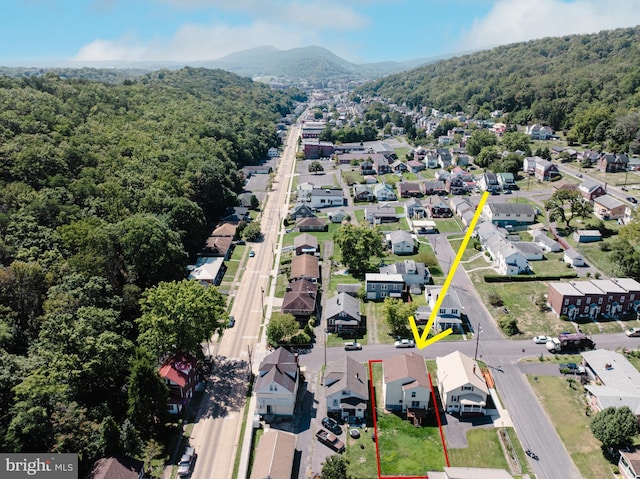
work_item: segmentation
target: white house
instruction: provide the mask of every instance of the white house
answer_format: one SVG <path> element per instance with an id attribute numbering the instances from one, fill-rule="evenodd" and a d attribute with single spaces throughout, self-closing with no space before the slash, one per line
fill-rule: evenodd
<path id="1" fill-rule="evenodd" d="M 313 208 L 323 208 L 328 207 L 343 206 L 345 203 L 342 189 L 335 189 L 313 188 L 313 189 L 309 197 L 310 206 Z"/>
<path id="2" fill-rule="evenodd" d="M 450 287 L 447 292 L 440 305 L 438 311 L 433 327 L 436 331 L 443 331 L 450 328 L 455 332 L 461 332 L 462 326 L 462 313 L 463 307 L 456 290 L 454 287 Z M 425 287 L 425 298 L 427 302 L 429 310 L 429 316 L 435 305 L 442 291 L 442 286 Z M 421 319 L 420 323 L 424 322 Z"/>
<path id="3" fill-rule="evenodd" d="M 259 373 L 256 379 L 256 386 L 257 412 L 261 415 L 269 415 L 292 416 L 294 412 L 299 383 L 299 370 L 297 360 L 294 354 L 283 348 L 279 348 L 265 357 L 259 367 Z"/>
<path id="4" fill-rule="evenodd" d="M 505 275 L 515 275 L 527 272 L 529 269 L 528 259 L 512 244 L 504 244 L 497 252 L 497 268 L 499 273 Z"/>
<path id="5" fill-rule="evenodd" d="M 584 258 L 577 250 L 573 249 L 569 249 L 565 251 L 563 258 L 564 262 L 574 267 L 584 266 L 585 262 Z"/>
<path id="6" fill-rule="evenodd" d="M 393 201 L 397 200 L 397 196 L 394 190 L 393 186 L 387 183 L 378 183 L 371 186 L 371 190 L 377 201 Z"/>
<path id="7" fill-rule="evenodd" d="M 415 247 L 414 240 L 410 232 L 402 230 L 396 230 L 392 231 L 386 235 L 386 239 L 390 247 L 393 254 L 403 255 L 404 254 L 413 254 Z"/>
<path id="8" fill-rule="evenodd" d="M 455 351 L 445 356 L 436 358 L 438 385 L 442 403 L 447 412 L 461 415 L 470 414 L 481 415 L 485 413 L 486 402 L 489 391 L 479 366 L 476 361 L 458 351 Z"/>
<path id="9" fill-rule="evenodd" d="M 425 360 L 423 356 L 413 353 L 406 353 L 383 360 L 383 394 L 385 409 L 392 411 L 399 411 L 406 412 L 408 408 L 417 409 L 427 409 L 430 397 L 430 385 Z"/>
<path id="10" fill-rule="evenodd" d="M 500 226 L 510 225 L 514 226 L 526 224 L 534 224 L 536 212 L 532 206 L 527 204 L 513 203 L 486 203 L 483 208 L 482 215 L 486 220 L 491 222 Z"/>
<path id="11" fill-rule="evenodd" d="M 359 418 L 363 418 L 365 414 L 369 397 L 367 368 L 363 364 L 358 362 L 349 356 L 347 356 L 347 361 L 340 360 L 329 363 L 325 371 L 324 378 L 325 394 L 328 413 L 332 413 L 339 414 L 341 418 L 346 419 L 352 417 Z"/>
<path id="12" fill-rule="evenodd" d="M 541 232 L 533 233 L 533 241 L 539 245 L 544 251 L 549 252 L 558 252 L 562 249 L 560 243 Z"/>

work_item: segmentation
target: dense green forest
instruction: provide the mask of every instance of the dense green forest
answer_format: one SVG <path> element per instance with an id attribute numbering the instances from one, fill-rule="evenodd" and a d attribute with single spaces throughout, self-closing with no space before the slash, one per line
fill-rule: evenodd
<path id="1" fill-rule="evenodd" d="M 139 453 L 150 438 L 161 439 L 167 389 L 156 381 L 158 361 L 177 347 L 193 347 L 219 327 L 226 303 L 216 290 L 182 280 L 187 262 L 202 246 L 210 225 L 227 206 L 235 204 L 244 183 L 238 169 L 264 158 L 269 147 L 277 145 L 276 125 L 281 116 L 293 110 L 294 102 L 289 95 L 223 71 L 186 68 L 176 71 L 158 71 L 112 84 L 79 79 L 62 79 L 53 73 L 22 78 L 0 77 L 0 359 L 0 450 L 30 452 L 79 452 L 84 467 L 97 457 L 120 450 Z M 175 304 L 193 308 L 193 325 L 184 324 L 184 311 L 175 311 Z"/>
<path id="2" fill-rule="evenodd" d="M 404 104 L 412 108 L 429 107 L 448 112 L 464 111 L 468 115 L 487 119 L 492 111 L 501 110 L 509 114 L 508 122 L 524 124 L 536 121 L 549 125 L 556 130 L 569 130 L 574 124 L 575 116 L 586 109 L 604 107 L 605 113 L 617 119 L 640 106 L 640 27 L 600 32 L 596 34 L 548 38 L 503 46 L 435 63 L 407 72 L 389 76 L 356 89 L 358 95 L 383 97 L 393 103 Z"/>

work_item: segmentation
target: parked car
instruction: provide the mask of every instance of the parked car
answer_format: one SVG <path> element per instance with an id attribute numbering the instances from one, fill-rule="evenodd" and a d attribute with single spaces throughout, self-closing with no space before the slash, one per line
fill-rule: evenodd
<path id="1" fill-rule="evenodd" d="M 549 338 L 543 335 L 538 335 L 540 336 L 535 336 L 533 339 L 534 343 L 539 344 L 546 344 L 546 343 L 549 339 Z"/>
<path id="2" fill-rule="evenodd" d="M 189 446 L 185 450 L 178 464 L 177 476 L 181 477 L 185 477 L 190 475 L 193 471 L 197 455 L 196 455 L 194 447 Z"/>
<path id="3" fill-rule="evenodd" d="M 396 341 L 395 340 L 394 346 L 397 348 L 411 348 L 415 347 L 415 344 L 413 340 L 407 339 L 401 339 Z"/>
<path id="4" fill-rule="evenodd" d="M 327 446 L 335 451 L 340 453 L 344 451 L 345 447 L 344 443 L 340 440 L 333 434 L 321 428 L 316 434 L 317 439 Z"/>
<path id="5" fill-rule="evenodd" d="M 327 417 L 326 417 L 322 419 L 322 423 L 323 427 L 324 427 L 334 434 L 339 435 L 342 433 L 342 429 L 339 423 L 335 420 L 331 418 Z"/>
<path id="6" fill-rule="evenodd" d="M 249 257 L 255 257 L 255 251 L 253 250 L 251 250 L 249 254 Z"/>
<path id="7" fill-rule="evenodd" d="M 231 315 L 229 316 L 228 327 L 230 328 L 234 327 L 235 323 L 235 319 L 233 315 Z"/>
<path id="8" fill-rule="evenodd" d="M 362 345 L 359 343 L 355 341 L 351 341 L 349 342 L 345 342 L 344 345 L 344 349 L 347 350 L 360 350 L 362 349 Z"/>
<path id="9" fill-rule="evenodd" d="M 564 373 L 577 374 L 584 374 L 586 373 L 586 369 L 582 366 L 575 363 L 560 363 L 559 366 L 560 372 Z"/>
<path id="10" fill-rule="evenodd" d="M 640 328 L 633 328 L 626 330 L 625 333 L 628 337 L 640 337 Z"/>
<path id="11" fill-rule="evenodd" d="M 632 202 L 630 203 L 637 204 L 638 202 L 638 200 L 634 197 L 626 197 L 627 201 Z"/>

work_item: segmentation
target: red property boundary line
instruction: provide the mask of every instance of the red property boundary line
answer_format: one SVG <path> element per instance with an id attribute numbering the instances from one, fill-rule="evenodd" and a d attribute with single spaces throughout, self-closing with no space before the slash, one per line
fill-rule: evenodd
<path id="1" fill-rule="evenodd" d="M 370 395 L 372 403 L 373 422 L 377 465 L 378 479 L 428 479 L 428 475 L 422 476 L 382 476 L 381 473 L 380 457 L 376 407 L 372 367 L 372 363 L 382 363 L 382 360 L 369 360 L 369 373 Z M 439 432 L 445 456 L 446 465 L 450 468 L 450 464 L 441 422 L 439 411 L 437 404 L 437 400 L 432 382 L 431 375 L 428 374 L 431 392 L 436 408 L 436 414 Z"/>

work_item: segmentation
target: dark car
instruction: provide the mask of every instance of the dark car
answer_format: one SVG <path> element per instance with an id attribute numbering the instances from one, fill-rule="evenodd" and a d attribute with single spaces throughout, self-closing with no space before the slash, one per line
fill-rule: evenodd
<path id="1" fill-rule="evenodd" d="M 322 419 L 322 423 L 323 427 L 324 427 L 334 434 L 339 435 L 342 433 L 342 429 L 340 425 L 337 421 L 331 418 L 327 417 L 326 417 Z"/>
<path id="2" fill-rule="evenodd" d="M 234 316 L 230 315 L 229 317 L 228 326 L 230 328 L 234 327 L 235 323 L 235 319 Z"/>
<path id="3" fill-rule="evenodd" d="M 197 456 L 193 447 L 186 447 L 185 451 L 178 464 L 178 469 L 177 473 L 179 477 L 184 477 L 188 476 L 192 473 L 195 463 Z"/>
<path id="4" fill-rule="evenodd" d="M 638 202 L 638 200 L 634 197 L 626 197 L 627 201 L 632 202 L 630 203 L 637 204 Z"/>

